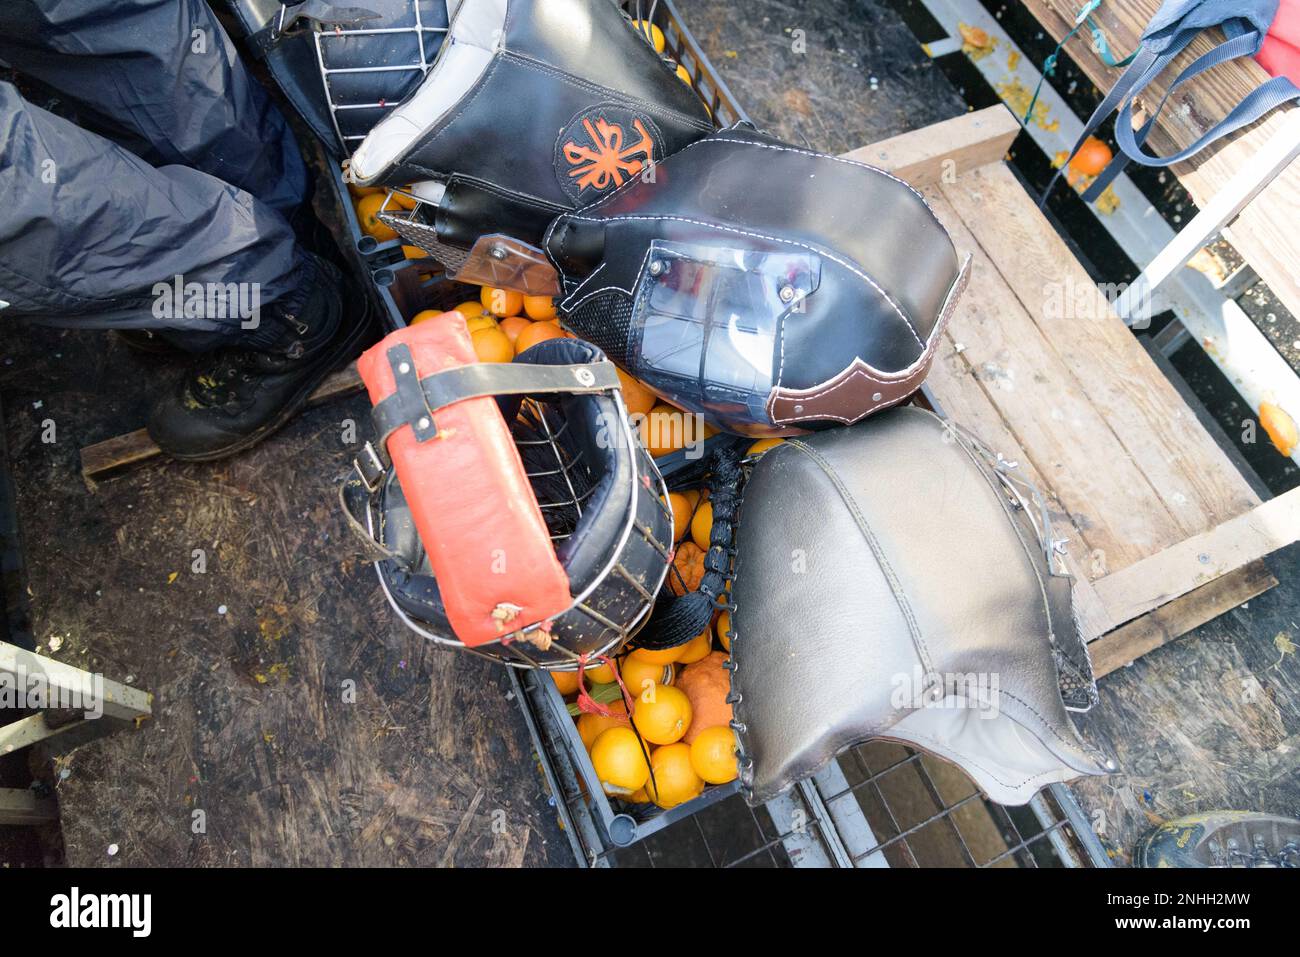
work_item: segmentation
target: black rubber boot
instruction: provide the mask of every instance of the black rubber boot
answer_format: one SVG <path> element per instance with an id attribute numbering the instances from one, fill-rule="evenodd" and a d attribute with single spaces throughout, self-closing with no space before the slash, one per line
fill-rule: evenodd
<path id="1" fill-rule="evenodd" d="M 1241 811 L 1211 811 L 1168 821 L 1139 840 L 1135 848 L 1134 866 L 1142 868 L 1300 868 L 1300 821 L 1271 814 Z"/>
<path id="2" fill-rule="evenodd" d="M 262 322 L 275 322 L 279 329 L 271 345 L 260 349 L 226 348 L 200 357 L 174 390 L 155 406 L 148 425 L 149 434 L 165 454 L 183 461 L 215 460 L 247 449 L 278 430 L 304 407 L 308 398 L 325 377 L 352 359 L 370 329 L 369 299 L 359 290 L 347 289 L 339 269 L 314 254 L 308 252 L 298 292 L 269 306 Z"/>

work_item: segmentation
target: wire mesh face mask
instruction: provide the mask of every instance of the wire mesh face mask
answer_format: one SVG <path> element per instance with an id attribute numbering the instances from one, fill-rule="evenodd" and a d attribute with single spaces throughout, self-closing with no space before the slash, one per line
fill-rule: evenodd
<path id="1" fill-rule="evenodd" d="M 842 750 L 876 737 L 898 740 L 956 763 L 993 801 L 1021 805 L 1046 784 L 1112 771 L 1115 765 L 1079 737 L 1066 711 L 1088 709 L 1096 699 L 1092 671 L 1070 609 L 1070 579 L 1058 572 L 1042 505 L 974 442 L 923 410 L 906 406 L 855 427 L 788 441 L 762 455 L 744 487 L 731 603 L 734 723 L 742 749 L 741 780 L 752 803 L 764 802 L 820 768 Z"/>
<path id="2" fill-rule="evenodd" d="M 463 318 L 452 312 L 393 333 L 362 356 L 358 366 L 371 394 L 379 440 L 367 445 L 354 477 L 342 488 L 345 509 L 373 553 L 381 587 L 402 624 L 436 644 L 480 654 L 518 667 L 575 670 L 588 659 L 611 654 L 644 624 L 667 571 L 673 524 L 662 477 L 631 431 L 614 367 L 591 345 L 567 338 L 541 342 L 508 363 L 477 363 Z"/>

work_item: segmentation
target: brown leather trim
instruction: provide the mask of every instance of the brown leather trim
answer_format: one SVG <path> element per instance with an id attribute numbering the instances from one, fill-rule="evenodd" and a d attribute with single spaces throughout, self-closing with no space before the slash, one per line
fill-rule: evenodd
<path id="1" fill-rule="evenodd" d="M 951 287 L 923 352 L 912 366 L 898 373 L 886 373 L 872 367 L 859 357 L 833 378 L 806 389 L 773 388 L 765 405 L 770 419 L 775 425 L 789 425 L 812 420 L 828 420 L 851 424 L 880 409 L 901 402 L 918 389 L 928 373 L 943 332 L 969 279 L 972 258 L 968 255 Z"/>

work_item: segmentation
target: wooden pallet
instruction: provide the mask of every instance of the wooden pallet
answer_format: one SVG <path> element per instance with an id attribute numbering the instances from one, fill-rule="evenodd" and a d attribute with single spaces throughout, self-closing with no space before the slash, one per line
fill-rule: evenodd
<path id="1" fill-rule="evenodd" d="M 1095 286 L 998 154 L 996 161 L 916 180 L 961 253 L 973 255 L 972 279 L 946 334 L 927 384 L 946 415 L 985 441 L 1045 492 L 1075 579 L 1075 607 L 1101 676 L 1277 584 L 1259 559 L 1300 537 L 1300 489 L 1263 503 L 1134 337 L 1100 297 L 1091 296 L 1081 311 L 1066 307 Z M 890 154 L 947 158 L 953 138 L 940 124 L 852 154 L 888 166 Z M 962 151 L 977 158 L 989 155 L 968 142 Z"/>

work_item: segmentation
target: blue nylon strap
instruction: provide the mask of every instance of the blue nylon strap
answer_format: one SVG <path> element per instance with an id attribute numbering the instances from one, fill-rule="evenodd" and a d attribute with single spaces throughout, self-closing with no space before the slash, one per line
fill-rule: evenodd
<path id="1" fill-rule="evenodd" d="M 1250 31 L 1225 42 L 1200 57 L 1181 72 L 1167 90 L 1147 121 L 1135 132 L 1132 120 L 1132 100 L 1127 101 L 1118 114 L 1115 131 L 1116 140 L 1121 152 L 1093 182 L 1082 198 L 1088 202 L 1094 202 L 1131 160 L 1147 167 L 1167 167 L 1190 158 L 1217 140 L 1257 120 L 1279 106 L 1291 100 L 1300 100 L 1300 89 L 1284 77 L 1272 78 L 1251 92 L 1221 120 L 1189 146 L 1169 156 L 1157 157 L 1142 150 L 1146 140 L 1167 100 L 1179 85 L 1206 70 L 1242 56 L 1251 56 L 1261 40 L 1256 32 Z M 1162 55 L 1161 60 L 1167 62 L 1172 56 Z"/>

